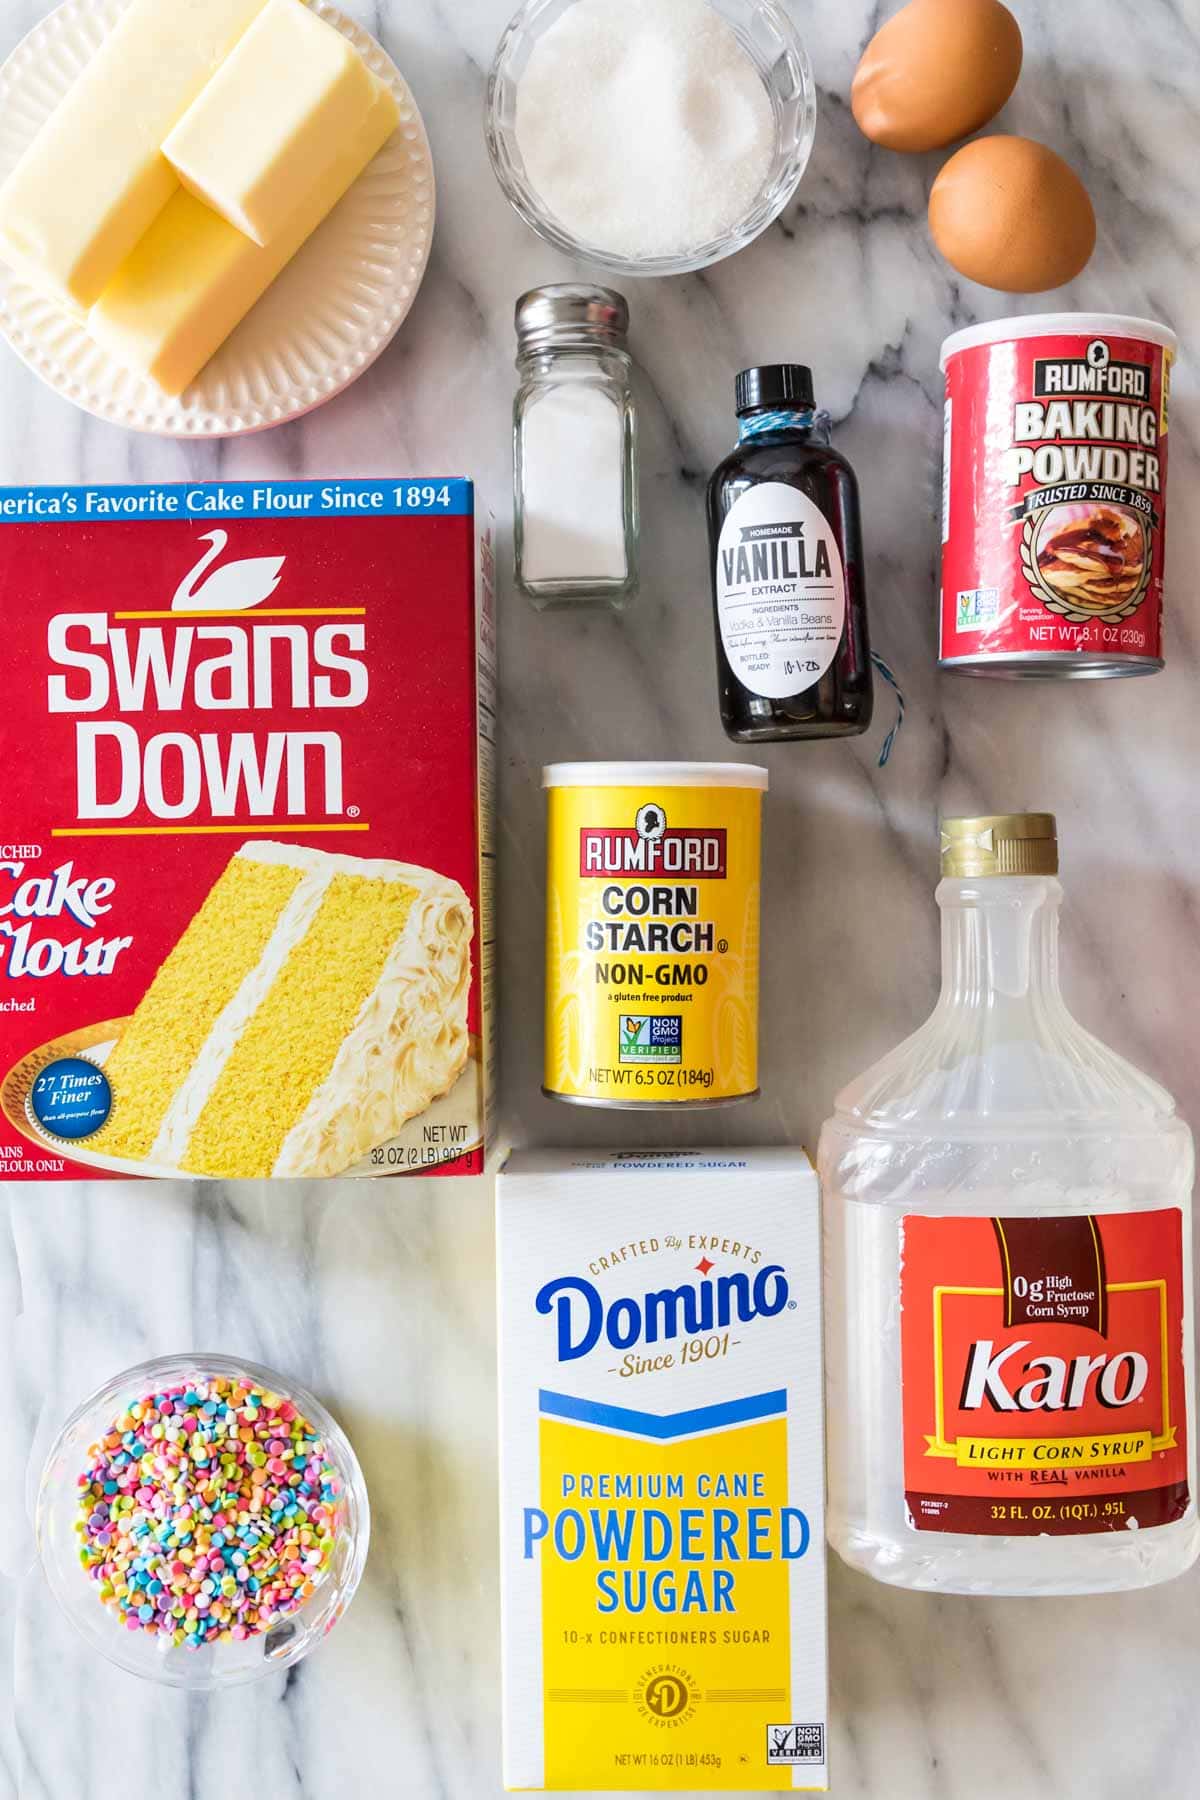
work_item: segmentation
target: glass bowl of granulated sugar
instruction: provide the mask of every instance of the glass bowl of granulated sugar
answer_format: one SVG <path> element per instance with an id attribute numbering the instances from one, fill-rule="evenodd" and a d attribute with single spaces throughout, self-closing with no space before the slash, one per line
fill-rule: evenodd
<path id="1" fill-rule="evenodd" d="M 528 0 L 502 35 L 488 85 L 486 136 L 497 179 L 515 211 L 546 240 L 567 253 L 619 275 L 671 275 L 705 267 L 743 248 L 779 216 L 791 198 L 807 165 L 815 130 L 815 90 L 808 56 L 785 10 L 768 0 Z"/>

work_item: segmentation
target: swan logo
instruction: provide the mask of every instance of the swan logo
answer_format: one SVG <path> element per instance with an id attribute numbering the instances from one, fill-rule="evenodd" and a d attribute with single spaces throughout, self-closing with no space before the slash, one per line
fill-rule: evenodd
<path id="1" fill-rule="evenodd" d="M 280 584 L 285 557 L 252 558 L 228 562 L 214 569 L 228 545 L 228 532 L 216 529 L 197 540 L 210 546 L 180 583 L 171 602 L 171 611 L 189 613 L 242 612 L 259 605 L 274 594 Z"/>

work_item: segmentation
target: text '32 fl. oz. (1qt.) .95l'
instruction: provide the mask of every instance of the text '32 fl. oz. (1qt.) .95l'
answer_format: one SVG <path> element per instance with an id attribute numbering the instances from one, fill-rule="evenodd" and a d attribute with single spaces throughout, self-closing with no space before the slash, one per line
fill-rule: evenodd
<path id="1" fill-rule="evenodd" d="M 897 1586 L 986 1594 L 1068 1594 L 1143 1587 L 1186 1571 L 1200 1548 L 1195 1496 L 1190 1134 L 1165 1091 L 1083 1030 L 1069 1014 L 1058 990 L 1056 825 L 1048 814 L 946 820 L 943 828 L 942 997 L 925 1025 L 842 1093 L 820 1141 L 829 1295 L 830 1542 L 850 1564 Z"/>

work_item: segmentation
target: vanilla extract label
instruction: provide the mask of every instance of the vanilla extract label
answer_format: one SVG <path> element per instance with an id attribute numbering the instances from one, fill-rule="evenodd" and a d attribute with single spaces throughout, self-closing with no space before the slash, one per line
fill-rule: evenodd
<path id="1" fill-rule="evenodd" d="M 830 668 L 841 641 L 846 621 L 846 581 L 840 550 L 830 523 L 811 499 L 787 483 L 764 482 L 748 490 L 732 505 L 722 529 L 717 550 L 716 591 L 718 623 L 725 652 L 736 675 L 751 692 L 777 700 L 811 687 Z"/>

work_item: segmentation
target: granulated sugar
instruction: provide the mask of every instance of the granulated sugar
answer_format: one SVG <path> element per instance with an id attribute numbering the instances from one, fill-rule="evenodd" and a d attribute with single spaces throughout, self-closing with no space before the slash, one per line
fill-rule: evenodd
<path id="1" fill-rule="evenodd" d="M 632 257 L 682 254 L 725 234 L 744 218 L 767 177 L 776 141 L 772 103 L 758 70 L 728 24 L 703 0 L 577 0 L 536 43 L 516 92 L 516 139 L 529 181 L 547 208 L 570 234 L 601 250 Z"/>

